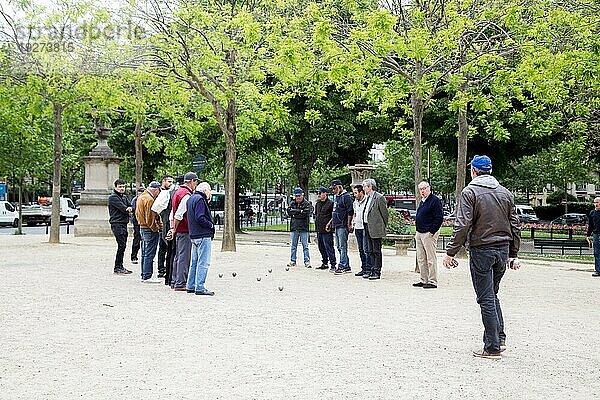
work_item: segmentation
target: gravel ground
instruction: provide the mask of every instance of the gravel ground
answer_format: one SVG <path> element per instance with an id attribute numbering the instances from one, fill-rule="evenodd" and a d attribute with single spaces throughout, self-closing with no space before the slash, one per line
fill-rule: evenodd
<path id="1" fill-rule="evenodd" d="M 414 252 L 402 258 L 385 249 L 383 278 L 379 281 L 366 281 L 349 274 L 335 276 L 329 272 L 300 268 L 284 271 L 289 251 L 280 239 L 268 244 L 264 235 L 239 241 L 237 253 L 220 253 L 220 242 L 215 242 L 207 287 L 217 293 L 213 298 L 172 291 L 162 284 L 140 284 L 139 265 L 127 266 L 135 272 L 129 276 L 112 275 L 112 262 L 116 245 L 112 239 L 63 237 L 64 244 L 49 245 L 39 236 L 5 236 L 0 242 L 0 270 L 4 279 L 4 294 L 0 309 L 0 399 L 163 399 L 167 398 L 268 399 L 500 399 L 585 399 L 600 398 L 598 366 L 600 361 L 598 294 L 600 278 L 591 278 L 591 265 L 539 261 L 523 262 L 523 270 L 506 272 L 500 292 L 506 324 L 508 350 L 500 361 L 473 358 L 471 351 L 481 346 L 483 328 L 465 259 L 454 271 L 441 270 L 438 290 L 423 290 L 410 286 L 418 279 L 414 271 Z M 310 251 L 316 265 L 318 251 L 314 242 Z M 358 266 L 356 253 L 351 254 L 351 265 Z"/>

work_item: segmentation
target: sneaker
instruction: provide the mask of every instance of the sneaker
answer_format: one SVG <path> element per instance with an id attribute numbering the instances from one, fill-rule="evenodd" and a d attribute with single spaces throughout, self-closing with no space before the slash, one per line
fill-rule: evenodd
<path id="1" fill-rule="evenodd" d="M 158 278 L 165 278 L 166 276 L 166 274 L 164 273 L 159 273 L 158 276 Z"/>
<path id="2" fill-rule="evenodd" d="M 323 264 L 319 267 L 314 268 L 316 269 L 321 270 L 326 270 L 330 267 L 327 266 L 327 264 Z"/>
<path id="3" fill-rule="evenodd" d="M 114 270 L 114 274 L 119 275 L 127 275 L 132 273 L 133 272 L 122 267 L 118 268 L 115 268 Z"/>
<path id="4" fill-rule="evenodd" d="M 372 273 L 369 277 L 368 279 L 371 280 L 376 280 L 380 279 L 380 274 L 376 273 Z"/>
<path id="5" fill-rule="evenodd" d="M 592 273 L 592 276 L 595 277 L 600 277 L 600 272 L 596 272 Z"/>
<path id="6" fill-rule="evenodd" d="M 360 271 L 356 273 L 355 272 L 355 276 L 358 276 L 359 277 L 364 275 L 365 273 L 365 272 L 361 270 L 362 271 Z"/>
<path id="7" fill-rule="evenodd" d="M 412 286 L 415 287 L 423 287 L 424 285 L 424 283 L 422 282 L 416 282 L 418 283 L 413 283 Z"/>
<path id="8" fill-rule="evenodd" d="M 501 340 L 500 343 L 500 352 L 502 352 L 506 350 L 507 349 L 506 344 L 504 340 Z"/>
<path id="9" fill-rule="evenodd" d="M 296 266 L 296 262 L 294 261 L 292 261 L 288 263 L 287 266 L 288 267 L 294 267 Z"/>
<path id="10" fill-rule="evenodd" d="M 305 268 L 312 268 L 311 264 L 309 263 L 305 263 Z"/>
<path id="11" fill-rule="evenodd" d="M 162 283 L 162 280 L 156 277 L 152 277 L 147 279 L 142 279 L 141 282 L 144 283 Z"/>
<path id="12" fill-rule="evenodd" d="M 335 266 L 331 266 L 329 270 L 330 272 L 334 273 L 336 271 L 336 267 Z"/>
<path id="13" fill-rule="evenodd" d="M 351 269 L 352 268 L 348 267 L 343 269 L 344 273 L 351 273 Z"/>
<path id="14" fill-rule="evenodd" d="M 345 270 L 343 269 L 338 268 L 334 270 L 334 274 L 336 275 L 340 275 L 345 273 Z"/>
<path id="15" fill-rule="evenodd" d="M 204 289 L 200 291 L 196 291 L 195 294 L 198 295 L 213 296 L 215 293 L 212 291 L 206 290 L 208 289 Z"/>
<path id="16" fill-rule="evenodd" d="M 473 351 L 473 356 L 478 357 L 490 359 L 495 359 L 497 360 L 501 359 L 501 353 L 499 352 L 488 352 L 483 349 L 481 350 L 477 350 Z"/>
<path id="17" fill-rule="evenodd" d="M 437 285 L 428 283 L 427 283 L 422 286 L 425 289 L 432 289 L 437 288 Z"/>
<path id="18" fill-rule="evenodd" d="M 131 259 L 131 263 L 134 264 L 138 264 L 138 260 L 136 257 L 135 259 Z"/>

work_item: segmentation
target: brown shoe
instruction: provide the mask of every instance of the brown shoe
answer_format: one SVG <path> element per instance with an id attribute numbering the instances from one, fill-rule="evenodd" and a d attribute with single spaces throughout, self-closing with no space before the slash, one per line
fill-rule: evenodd
<path id="1" fill-rule="evenodd" d="M 499 352 L 488 352 L 483 349 L 481 350 L 477 350 L 473 351 L 473 356 L 478 357 L 490 359 L 495 359 L 497 360 L 501 359 L 501 353 Z"/>
<path id="2" fill-rule="evenodd" d="M 175 286 L 174 291 L 181 291 L 186 292 L 187 290 L 187 288 L 185 287 L 176 287 Z"/>

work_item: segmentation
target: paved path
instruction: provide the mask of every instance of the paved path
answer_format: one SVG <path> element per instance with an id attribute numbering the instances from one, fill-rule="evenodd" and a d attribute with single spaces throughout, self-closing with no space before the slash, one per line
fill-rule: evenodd
<path id="1" fill-rule="evenodd" d="M 334 276 L 328 272 L 298 268 L 285 272 L 289 249 L 279 240 L 256 244 L 266 237 L 249 235 L 239 242 L 237 253 L 221 253 L 217 241 L 207 285 L 217 296 L 209 298 L 171 291 L 164 286 L 139 283 L 139 265 L 131 266 L 135 274 L 125 277 L 111 275 L 115 245 L 112 239 L 63 237 L 65 244 L 49 245 L 39 236 L 5 236 L 0 241 L 0 268 L 3 278 L 3 294 L 0 309 L 0 399 L 206 399 L 535 399 L 598 399 L 600 350 L 597 338 L 600 331 L 599 293 L 600 279 L 591 278 L 591 265 L 528 261 L 520 271 L 507 271 L 500 293 L 505 315 L 508 349 L 501 361 L 475 359 L 469 352 L 481 345 L 482 325 L 465 261 L 456 270 L 440 272 L 440 288 L 431 291 L 410 287 L 417 278 L 413 272 L 414 252 L 403 258 L 385 249 L 383 280 L 371 282 L 350 275 Z M 352 266 L 357 266 L 357 254 L 351 254 Z M 317 251 L 314 242 L 310 252 L 316 259 Z"/>

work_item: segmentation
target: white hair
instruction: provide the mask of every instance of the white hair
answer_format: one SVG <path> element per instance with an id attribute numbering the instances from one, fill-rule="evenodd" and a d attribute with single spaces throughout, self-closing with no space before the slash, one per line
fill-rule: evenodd
<path id="1" fill-rule="evenodd" d="M 370 178 L 363 180 L 362 185 L 365 186 L 369 186 L 371 189 L 376 190 L 376 182 L 374 179 Z"/>
<path id="2" fill-rule="evenodd" d="M 199 183 L 196 189 L 202 192 L 210 191 L 211 189 L 211 187 L 209 183 L 207 182 L 202 182 L 200 183 Z"/>

